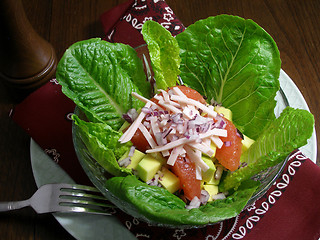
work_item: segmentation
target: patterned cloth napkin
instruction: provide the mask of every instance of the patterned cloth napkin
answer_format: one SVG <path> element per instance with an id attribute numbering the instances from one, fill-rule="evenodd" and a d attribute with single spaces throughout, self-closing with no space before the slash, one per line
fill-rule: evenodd
<path id="1" fill-rule="evenodd" d="M 320 208 L 318 204 L 320 200 L 320 192 L 318 186 L 320 182 L 320 169 L 300 151 L 294 151 L 291 156 L 282 174 L 266 194 L 234 218 L 225 221 L 218 224 L 201 228 L 184 230 L 180 229 L 166 229 L 158 227 L 152 227 L 132 217 L 120 212 L 115 214 L 138 239 L 218 239 L 246 239 L 290 239 L 295 240 L 306 239 L 318 239 L 320 235 Z M 62 94 L 60 85 L 53 79 L 30 95 L 12 111 L 12 117 L 40 146 L 58 164 L 79 184 L 91 184 L 77 160 L 72 141 L 71 129 L 72 123 L 70 117 L 74 110 L 74 103 Z M 130 0 L 104 13 L 101 17 L 102 24 L 106 34 L 105 39 L 112 42 L 121 42 L 136 47 L 144 43 L 140 30 L 144 21 L 151 19 L 160 23 L 174 35 L 182 32 L 185 28 L 164 0 Z"/>

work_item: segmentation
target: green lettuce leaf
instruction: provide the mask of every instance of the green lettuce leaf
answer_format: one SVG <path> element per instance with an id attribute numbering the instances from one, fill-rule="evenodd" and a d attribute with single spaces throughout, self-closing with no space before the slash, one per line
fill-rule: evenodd
<path id="1" fill-rule="evenodd" d="M 150 84 L 146 81 L 146 77 L 144 73 L 142 61 L 138 57 L 134 49 L 127 45 L 117 43 L 115 44 L 96 38 L 78 42 L 69 47 L 59 62 L 56 75 L 58 81 L 62 86 L 62 90 L 65 95 L 74 101 L 74 102 L 86 115 L 90 121 L 95 122 L 106 123 L 116 130 L 120 128 L 123 122 L 122 114 L 133 108 L 139 109 L 143 104 L 138 100 L 132 97 L 130 93 L 134 91 L 146 97 L 150 97 Z"/>
<path id="2" fill-rule="evenodd" d="M 115 177 L 107 180 L 106 187 L 114 196 L 118 197 L 121 201 L 114 202 L 121 208 L 125 204 L 127 209 L 131 209 L 133 216 L 138 217 L 147 218 L 148 221 L 166 224 L 171 224 L 183 226 L 188 224 L 193 225 L 204 225 L 209 223 L 213 223 L 233 217 L 240 213 L 258 186 L 259 184 L 254 181 L 250 181 L 244 182 L 237 192 L 235 192 L 226 198 L 226 199 L 213 201 L 199 208 L 189 210 L 185 208 L 185 203 L 178 197 L 170 193 L 165 189 L 154 186 L 150 186 L 140 181 L 134 176 L 128 176 L 126 177 Z M 129 203 L 132 207 L 127 207 Z"/>
<path id="3" fill-rule="evenodd" d="M 311 137 L 313 130 L 314 122 L 314 118 L 312 114 L 306 110 L 296 109 L 289 107 L 287 107 L 276 120 L 275 120 L 267 127 L 263 133 L 249 149 L 241 155 L 241 162 L 244 162 L 248 164 L 247 166 L 227 175 L 225 179 L 219 185 L 220 190 L 225 191 L 238 187 L 242 181 L 245 181 L 261 171 L 264 170 L 281 162 L 294 150 L 307 144 L 307 140 Z"/>
<path id="4" fill-rule="evenodd" d="M 275 96 L 280 87 L 278 79 L 280 72 L 281 63 L 279 51 L 274 41 L 261 27 L 251 20 L 246 20 L 239 17 L 226 15 L 219 15 L 198 21 L 190 26 L 183 32 L 177 35 L 176 38 L 181 49 L 180 53 L 181 59 L 180 75 L 184 83 L 204 95 L 210 101 L 214 101 L 232 110 L 234 123 L 241 132 L 253 139 L 257 138 L 265 126 L 274 119 Z"/>
<path id="5" fill-rule="evenodd" d="M 172 36 L 170 32 L 163 27 L 158 23 L 150 20 L 144 23 L 142 30 L 143 37 L 147 44 L 150 56 L 152 68 L 154 73 L 154 77 L 156 81 L 156 87 L 159 89 L 167 89 L 168 87 L 175 86 L 177 81 L 177 77 L 180 73 L 179 68 L 181 60 L 179 54 L 180 49 L 176 39 Z"/>
<path id="6" fill-rule="evenodd" d="M 114 130 L 107 124 L 103 123 L 98 123 L 88 122 L 81 120 L 78 116 L 74 114 L 72 118 L 77 126 L 78 131 L 77 132 L 86 146 L 88 150 L 94 159 L 106 170 L 111 174 L 115 176 L 125 176 L 132 173 L 130 169 L 120 167 L 117 160 L 124 155 L 127 150 L 131 147 L 131 142 L 124 144 L 120 144 L 118 140 L 121 137 L 122 133 Z"/>

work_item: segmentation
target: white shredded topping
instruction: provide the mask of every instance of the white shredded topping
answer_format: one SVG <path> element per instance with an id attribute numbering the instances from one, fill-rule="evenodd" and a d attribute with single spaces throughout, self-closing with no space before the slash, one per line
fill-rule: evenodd
<path id="1" fill-rule="evenodd" d="M 141 111 L 141 112 L 136 119 L 130 126 L 127 130 L 119 139 L 120 142 L 123 143 L 130 141 L 133 136 L 139 127 L 143 119 L 145 118 L 146 114 L 145 112 Z M 146 103 L 145 107 L 150 107 L 151 105 L 151 101 Z"/>
<path id="2" fill-rule="evenodd" d="M 158 103 L 149 100 L 138 94 L 133 92 L 131 95 L 145 103 L 146 103 L 138 116 L 135 120 L 121 137 L 119 141 L 123 143 L 130 141 L 134 134 L 139 128 L 151 147 L 145 153 L 152 153 L 161 152 L 162 156 L 167 157 L 167 164 L 173 166 L 179 157 L 187 157 L 196 164 L 197 179 L 201 179 L 201 172 L 205 172 L 209 169 L 208 165 L 201 158 L 202 154 L 206 154 L 210 157 L 214 155 L 214 150 L 210 147 L 212 143 L 218 148 L 222 147 L 223 143 L 220 137 L 227 137 L 227 131 L 221 123 L 221 118 L 214 110 L 213 106 L 207 106 L 198 101 L 188 98 L 177 86 L 168 91 L 160 90 L 160 93 L 154 96 Z M 205 116 L 201 116 L 201 113 L 205 113 Z"/>
<path id="3" fill-rule="evenodd" d="M 158 145 L 156 143 L 147 129 L 143 124 L 140 124 L 139 127 L 140 130 L 148 142 L 151 147 L 154 148 Z"/>
<path id="4" fill-rule="evenodd" d="M 198 101 L 197 101 L 193 99 L 188 98 L 175 95 L 173 95 L 172 97 L 171 95 L 171 100 L 176 100 L 176 101 L 188 104 L 193 105 L 204 111 L 206 113 L 211 117 L 215 117 L 217 116 L 217 112 L 216 112 L 211 108 L 209 108 L 203 104 Z"/>

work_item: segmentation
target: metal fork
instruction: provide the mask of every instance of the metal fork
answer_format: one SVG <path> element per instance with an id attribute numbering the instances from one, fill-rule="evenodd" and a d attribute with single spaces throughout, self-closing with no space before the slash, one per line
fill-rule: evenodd
<path id="1" fill-rule="evenodd" d="M 76 212 L 97 214 L 104 215 L 111 215 L 112 210 L 116 207 L 110 203 L 107 199 L 100 194 L 99 190 L 93 187 L 81 185 L 73 184 L 48 184 L 42 186 L 35 192 L 31 198 L 23 201 L 0 202 L 0 212 L 9 211 L 19 209 L 30 206 L 39 214 L 45 213 L 64 212 Z"/>

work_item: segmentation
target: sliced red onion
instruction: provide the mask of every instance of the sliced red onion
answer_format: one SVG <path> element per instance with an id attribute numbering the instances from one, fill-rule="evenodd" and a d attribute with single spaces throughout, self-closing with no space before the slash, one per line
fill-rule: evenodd
<path id="1" fill-rule="evenodd" d="M 177 124 L 176 130 L 180 133 L 178 134 L 182 134 L 185 133 L 186 129 L 186 124 L 180 123 L 182 124 Z"/>
<path id="2" fill-rule="evenodd" d="M 131 116 L 127 114 L 123 114 L 122 117 L 123 119 L 129 123 L 133 123 L 134 122 Z"/>
<path id="3" fill-rule="evenodd" d="M 162 133 L 160 132 L 158 132 L 154 134 L 157 144 L 160 146 L 164 145 L 164 140 L 163 142 L 164 138 L 162 137 Z"/>
<path id="4" fill-rule="evenodd" d="M 230 142 L 232 141 L 225 141 L 224 144 L 226 147 L 230 147 L 232 143 Z"/>
<path id="5" fill-rule="evenodd" d="M 188 134 L 183 135 L 188 139 L 190 139 L 191 136 Z"/>
<path id="6" fill-rule="evenodd" d="M 240 168 L 246 167 L 248 164 L 246 162 L 242 162 L 240 166 Z"/>
<path id="7" fill-rule="evenodd" d="M 132 158 L 128 157 L 123 159 L 119 161 L 118 162 L 119 166 L 122 167 L 126 167 L 131 163 L 131 159 Z"/>
<path id="8" fill-rule="evenodd" d="M 195 119 L 193 120 L 197 123 L 196 124 L 200 125 L 201 124 L 208 123 L 206 122 L 210 119 L 201 116 L 197 114 L 196 116 L 195 114 Z"/>
<path id="9" fill-rule="evenodd" d="M 166 126 L 168 122 L 165 118 L 164 120 L 161 121 L 160 124 L 162 127 Z"/>
<path id="10" fill-rule="evenodd" d="M 176 135 L 170 135 L 166 138 L 163 139 L 168 139 L 170 141 L 175 141 L 179 139 L 180 138 Z"/>
<path id="11" fill-rule="evenodd" d="M 161 184 L 159 183 L 160 177 L 159 171 L 158 173 L 156 173 L 154 177 L 150 180 L 146 182 L 148 185 L 153 186 L 157 186 L 161 187 Z"/>
<path id="12" fill-rule="evenodd" d="M 196 125 L 194 120 L 189 120 L 187 123 L 187 125 L 188 129 L 192 129 L 195 128 Z"/>
<path id="13" fill-rule="evenodd" d="M 148 114 L 152 113 L 152 109 L 151 108 L 143 107 L 142 107 L 141 111 L 147 114 Z"/>
<path id="14" fill-rule="evenodd" d="M 221 199 L 225 199 L 226 197 L 227 196 L 223 193 L 219 193 L 217 194 L 212 196 L 212 199 L 216 200 Z"/>
<path id="15" fill-rule="evenodd" d="M 132 108 L 133 109 L 128 110 L 128 112 L 122 115 L 123 119 L 130 123 L 133 123 L 136 118 L 138 117 L 138 113 L 137 113 L 136 109 Z"/>
<path id="16" fill-rule="evenodd" d="M 135 150 L 135 146 L 131 146 L 131 148 L 130 148 L 128 156 L 131 157 L 133 156 Z"/>
<path id="17" fill-rule="evenodd" d="M 183 119 L 181 119 L 182 115 L 183 114 L 178 113 L 173 115 L 172 114 L 171 118 L 174 123 L 183 123 Z"/>
<path id="18" fill-rule="evenodd" d="M 199 132 L 202 133 L 207 132 L 209 130 L 210 126 L 210 124 L 208 123 L 203 123 L 205 124 L 201 124 L 199 127 Z"/>
<path id="19" fill-rule="evenodd" d="M 220 128 L 224 129 L 226 125 L 226 122 L 223 120 L 221 120 L 219 125 L 218 128 Z"/>
<path id="20" fill-rule="evenodd" d="M 169 129 L 162 133 L 162 138 L 166 138 L 170 133 L 170 132 L 174 129 L 170 128 Z"/>
<path id="21" fill-rule="evenodd" d="M 170 127 L 172 128 L 176 128 L 177 126 L 177 124 L 173 122 L 171 122 Z"/>
<path id="22" fill-rule="evenodd" d="M 148 121 L 144 121 L 143 124 L 146 128 L 150 128 L 150 122 Z"/>
<path id="23" fill-rule="evenodd" d="M 171 88 L 168 92 L 168 93 L 170 96 L 175 95 L 172 89 Z"/>
<path id="24" fill-rule="evenodd" d="M 205 190 L 201 190 L 200 201 L 202 205 L 203 203 L 203 205 L 207 203 L 210 197 L 210 194 Z"/>
<path id="25" fill-rule="evenodd" d="M 216 119 L 217 121 L 214 125 L 214 127 L 222 129 L 224 129 L 226 125 L 226 123 L 221 116 L 217 115 Z"/>
<path id="26" fill-rule="evenodd" d="M 199 208 L 201 203 L 200 199 L 196 196 L 191 200 L 192 201 L 188 204 L 190 205 L 186 205 L 186 209 L 188 209 Z"/>
<path id="27" fill-rule="evenodd" d="M 162 138 L 163 145 L 167 144 L 167 138 Z"/>

